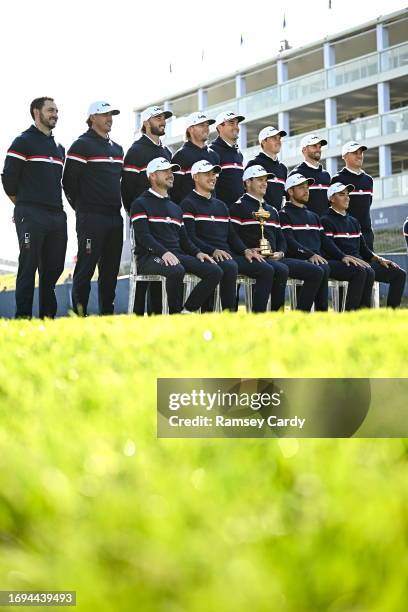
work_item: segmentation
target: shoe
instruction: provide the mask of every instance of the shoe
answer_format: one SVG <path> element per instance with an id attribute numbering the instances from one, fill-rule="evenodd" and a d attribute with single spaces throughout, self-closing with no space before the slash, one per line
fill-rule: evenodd
<path id="1" fill-rule="evenodd" d="M 181 314 L 194 314 L 193 312 L 188 310 L 184 308 L 183 309 L 180 313 Z"/>

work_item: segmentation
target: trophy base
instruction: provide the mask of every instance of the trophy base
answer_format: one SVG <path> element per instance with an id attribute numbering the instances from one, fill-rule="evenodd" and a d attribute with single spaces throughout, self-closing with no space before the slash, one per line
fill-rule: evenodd
<path id="1" fill-rule="evenodd" d="M 271 256 L 273 253 L 269 242 L 265 239 L 261 239 L 260 242 L 260 254 L 265 257 Z"/>

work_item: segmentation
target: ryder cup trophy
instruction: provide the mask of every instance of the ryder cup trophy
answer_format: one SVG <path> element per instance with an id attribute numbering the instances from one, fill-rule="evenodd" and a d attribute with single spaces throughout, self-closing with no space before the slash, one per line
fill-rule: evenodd
<path id="1" fill-rule="evenodd" d="M 270 216 L 269 212 L 263 208 L 261 201 L 260 205 L 258 210 L 253 212 L 252 213 L 253 218 L 257 220 L 260 224 L 261 230 L 261 237 L 259 243 L 260 250 L 260 254 L 264 256 L 271 256 L 273 252 L 270 244 L 268 240 L 264 236 L 264 227 L 265 223 Z"/>

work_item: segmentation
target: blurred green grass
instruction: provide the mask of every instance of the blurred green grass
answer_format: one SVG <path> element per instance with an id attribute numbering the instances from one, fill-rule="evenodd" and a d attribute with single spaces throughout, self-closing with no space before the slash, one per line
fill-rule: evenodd
<path id="1" fill-rule="evenodd" d="M 380 311 L 341 314 L 214 315 L 141 319 L 124 316 L 50 321 L 0 321 L 0 589 L 76 589 L 79 611 L 151 612 L 269 611 L 296 612 L 405 612 L 408 597 L 407 576 L 408 493 L 407 470 L 408 445 L 405 440 L 242 440 L 157 440 L 156 435 L 156 377 L 406 377 L 408 369 L 407 312 Z"/>

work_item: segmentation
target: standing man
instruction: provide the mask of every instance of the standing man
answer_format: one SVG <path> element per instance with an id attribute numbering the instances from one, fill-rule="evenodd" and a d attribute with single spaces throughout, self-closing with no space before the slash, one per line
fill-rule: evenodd
<path id="1" fill-rule="evenodd" d="M 372 288 L 374 280 L 389 284 L 387 306 L 395 308 L 400 305 L 406 278 L 406 273 L 394 262 L 375 254 L 367 246 L 362 234 L 359 222 L 348 213 L 350 198 L 349 194 L 353 188 L 352 184 L 345 186 L 341 183 L 333 183 L 328 191 L 331 206 L 327 215 L 323 216 L 321 220 L 327 237 L 338 252 L 338 259 L 342 258 L 343 262 L 347 260 L 350 267 L 348 274 L 345 266 L 339 262 L 330 261 L 331 276 L 337 280 L 349 280 L 346 310 L 353 302 L 353 308 L 364 306 L 370 309 L 371 305 Z M 353 271 L 353 266 L 358 266 L 358 276 Z"/>
<path id="2" fill-rule="evenodd" d="M 208 254 L 201 252 L 199 248 L 192 243 L 185 230 L 182 209 L 170 200 L 168 193 L 174 183 L 173 170 L 178 170 L 179 166 L 172 164 L 163 156 L 149 162 L 146 171 L 151 187 L 132 202 L 131 217 L 135 238 L 138 269 L 143 274 L 158 274 L 166 277 L 166 288 L 170 314 L 182 312 L 191 312 L 199 310 L 213 292 L 223 275 L 222 270 Z M 186 272 L 192 273 L 201 279 L 183 305 L 183 279 Z M 154 311 L 157 315 L 162 311 Z"/>
<path id="3" fill-rule="evenodd" d="M 279 211 L 285 202 L 285 182 L 287 178 L 287 167 L 277 158 L 282 146 L 281 138 L 287 135 L 286 131 L 277 129 L 271 126 L 267 126 L 259 132 L 259 141 L 261 150 L 256 157 L 248 162 L 247 168 L 253 165 L 260 165 L 269 173 L 274 174 L 273 178 L 268 179 L 268 185 L 265 197 L 265 202 Z"/>
<path id="4" fill-rule="evenodd" d="M 305 160 L 292 170 L 290 174 L 300 174 L 306 178 L 311 178 L 315 182 L 309 186 L 309 199 L 307 203 L 308 209 L 316 213 L 319 217 L 327 212 L 328 208 L 327 190 L 330 184 L 330 175 L 323 167 L 320 163 L 322 146 L 327 145 L 327 141 L 314 134 L 311 134 L 304 137 L 301 142 L 301 151 Z"/>
<path id="5" fill-rule="evenodd" d="M 304 177 L 300 174 L 293 174 L 288 177 L 285 186 L 289 200 L 280 212 L 280 219 L 283 233 L 288 246 L 288 256 L 314 265 L 314 274 L 312 278 L 314 282 L 313 292 L 304 285 L 300 288 L 300 299 L 310 305 L 309 311 L 314 301 L 316 311 L 328 311 L 328 280 L 330 271 L 328 262 L 322 255 L 323 248 L 330 258 L 337 259 L 335 250 L 325 235 L 319 218 L 317 214 L 308 209 L 307 204 L 309 197 L 309 185 L 313 184 L 313 179 Z M 315 297 L 311 298 L 314 291 Z M 307 289 L 307 295 L 303 295 Z"/>
<path id="6" fill-rule="evenodd" d="M 213 165 L 206 160 L 200 160 L 193 165 L 191 172 L 195 187 L 181 204 L 183 211 L 183 220 L 190 238 L 203 252 L 211 256 L 222 270 L 223 274 L 220 284 L 220 293 L 222 308 L 227 310 L 236 311 L 236 283 L 238 274 L 243 274 L 256 280 L 253 299 L 253 312 L 262 312 L 266 310 L 273 283 L 274 271 L 264 260 L 260 254 L 246 246 L 238 236 L 232 224 L 226 204 L 212 195 L 216 186 L 217 178 L 221 171 L 220 166 Z"/>
<path id="7" fill-rule="evenodd" d="M 345 185 L 352 184 L 354 188 L 350 195 L 349 214 L 359 221 L 363 236 L 369 248 L 373 251 L 374 243 L 374 234 L 372 228 L 370 213 L 373 197 L 373 178 L 364 172 L 362 168 L 364 161 L 364 153 L 368 148 L 354 141 L 349 141 L 342 146 L 342 157 L 345 162 L 345 167 L 336 175 L 332 179 L 332 183 L 340 182 Z"/>
<path id="8" fill-rule="evenodd" d="M 86 316 L 92 276 L 98 264 L 98 285 L 99 311 L 101 315 L 113 314 L 115 294 L 123 243 L 123 221 L 121 215 L 121 204 L 120 181 L 123 163 L 123 148 L 109 138 L 114 116 L 121 112 L 102 100 L 91 104 L 89 108 L 87 122 L 89 129 L 76 140 L 69 149 L 63 176 L 63 186 L 67 198 L 76 213 L 76 226 L 78 241 L 78 255 L 73 277 L 72 298 L 74 311 L 78 314 Z"/>
<path id="9" fill-rule="evenodd" d="M 36 271 L 39 271 L 39 316 L 54 318 L 57 310 L 57 303 L 55 295 L 55 285 L 64 268 L 67 239 L 66 213 L 63 211 L 61 181 L 65 152 L 63 146 L 55 142 L 52 132 L 58 121 L 58 109 L 53 98 L 45 96 L 34 99 L 30 104 L 30 113 L 35 123 L 15 139 L 7 153 L 2 178 L 4 190 L 15 206 L 14 219 L 20 248 L 18 272 L 16 282 L 16 318 L 32 318 L 32 310 Z"/>
<path id="10" fill-rule="evenodd" d="M 132 201 L 144 192 L 150 186 L 146 171 L 148 163 L 153 159 L 160 157 L 164 157 L 170 161 L 172 156 L 170 149 L 162 144 L 161 139 L 165 134 L 166 122 L 173 114 L 170 110 L 164 110 L 158 106 L 152 106 L 145 109 L 141 114 L 141 130 L 142 134 L 140 138 L 134 142 L 127 152 L 124 161 L 121 189 L 124 208 L 129 214 Z"/>
<path id="11" fill-rule="evenodd" d="M 129 215 L 132 201 L 141 195 L 150 185 L 146 172 L 147 164 L 155 158 L 163 157 L 170 161 L 172 156 L 170 149 L 162 144 L 161 139 L 165 134 L 166 122 L 172 115 L 172 111 L 164 110 L 158 106 L 150 106 L 141 113 L 141 137 L 135 141 L 126 153 L 122 176 L 121 191 L 124 208 Z M 137 283 L 137 288 L 134 306 L 134 313 L 143 315 L 145 310 L 146 295 L 149 283 Z M 156 312 L 160 309 L 161 299 L 161 293 L 155 283 L 149 287 Z"/>
<path id="12" fill-rule="evenodd" d="M 407 246 L 407 251 L 408 249 L 408 216 L 404 223 L 403 228 L 403 235 L 404 235 Z"/>
<path id="13" fill-rule="evenodd" d="M 220 160 L 218 154 L 210 149 L 207 145 L 209 134 L 209 126 L 215 123 L 215 119 L 209 119 L 202 110 L 189 115 L 187 119 L 186 135 L 185 136 L 186 140 L 184 144 L 174 155 L 172 159 L 172 163 L 180 165 L 180 171 L 174 173 L 174 186 L 171 193 L 172 200 L 178 204 L 193 190 L 194 184 L 191 173 L 191 169 L 193 164 L 201 160 L 206 160 L 213 165 L 218 165 Z"/>
<path id="14" fill-rule="evenodd" d="M 217 197 L 221 200 L 229 207 L 237 201 L 243 192 L 243 184 L 242 180 L 243 172 L 243 156 L 237 145 L 240 129 L 239 124 L 246 118 L 238 115 L 231 111 L 226 111 L 217 115 L 215 124 L 218 136 L 211 144 L 210 149 L 218 154 L 222 171 L 217 184 Z"/>

